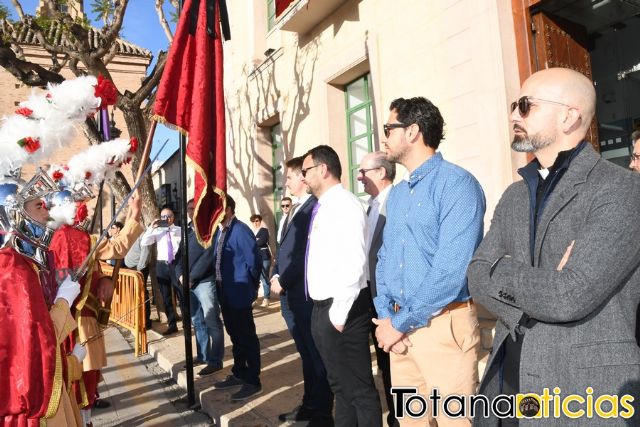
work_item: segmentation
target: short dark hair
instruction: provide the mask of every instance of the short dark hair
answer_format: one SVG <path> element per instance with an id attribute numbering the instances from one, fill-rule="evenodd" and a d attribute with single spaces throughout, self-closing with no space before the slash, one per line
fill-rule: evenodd
<path id="1" fill-rule="evenodd" d="M 631 139 L 632 143 L 634 143 L 640 139 L 640 130 L 634 130 L 631 135 Z"/>
<path id="2" fill-rule="evenodd" d="M 342 171 L 340 161 L 338 156 L 334 149 L 327 145 L 320 145 L 313 148 L 306 153 L 304 157 L 311 156 L 314 163 L 314 165 L 323 164 L 327 165 L 327 170 L 336 178 L 340 180 Z"/>
<path id="3" fill-rule="evenodd" d="M 168 210 L 172 212 L 173 213 L 175 213 L 171 205 L 169 204 L 164 204 L 160 209 L 160 211 L 164 210 Z"/>
<path id="4" fill-rule="evenodd" d="M 112 224 L 115 226 L 119 229 L 122 230 L 124 226 L 122 222 L 118 221 L 116 221 Z"/>
<path id="5" fill-rule="evenodd" d="M 250 222 L 253 222 L 257 220 L 262 221 L 262 216 L 259 214 L 252 214 L 250 218 Z"/>
<path id="6" fill-rule="evenodd" d="M 385 152 L 379 151 L 374 153 L 375 154 L 374 158 L 376 167 L 380 167 L 385 169 L 385 178 L 393 182 L 395 178 L 396 174 L 396 167 L 395 163 L 388 160 Z"/>
<path id="7" fill-rule="evenodd" d="M 292 199 L 290 197 L 286 196 L 282 198 L 281 201 L 281 202 L 286 201 L 292 202 Z"/>
<path id="8" fill-rule="evenodd" d="M 231 209 L 232 213 L 236 214 L 235 213 L 236 203 L 234 199 L 228 194 L 225 195 L 226 203 L 227 207 Z"/>
<path id="9" fill-rule="evenodd" d="M 304 159 L 304 156 L 298 156 L 300 157 L 295 157 L 291 159 L 286 162 L 286 167 L 296 172 L 297 172 L 301 171 Z"/>
<path id="10" fill-rule="evenodd" d="M 417 124 L 422 135 L 424 143 L 436 150 L 444 138 L 443 128 L 445 123 L 438 108 L 426 98 L 422 97 L 415 97 L 410 99 L 398 98 L 393 101 L 390 106 L 390 111 L 395 111 L 399 122 L 409 125 L 413 124 Z"/>

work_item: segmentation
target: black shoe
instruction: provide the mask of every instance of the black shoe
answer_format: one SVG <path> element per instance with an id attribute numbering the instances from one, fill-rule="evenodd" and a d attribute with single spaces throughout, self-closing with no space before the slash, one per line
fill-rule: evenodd
<path id="1" fill-rule="evenodd" d="M 194 358 L 192 362 L 194 367 L 197 366 L 205 364 L 206 362 L 198 358 Z M 186 362 L 182 365 L 182 369 L 186 369 L 187 365 Z"/>
<path id="2" fill-rule="evenodd" d="M 103 409 L 108 408 L 111 406 L 110 402 L 107 401 L 102 399 L 97 398 L 94 402 L 94 403 L 92 408 L 99 409 Z"/>
<path id="3" fill-rule="evenodd" d="M 278 417 L 279 420 L 283 422 L 288 421 L 307 421 L 311 420 L 313 416 L 313 412 L 309 409 L 302 406 L 298 406 L 291 411 L 287 413 L 280 414 Z"/>
<path id="4" fill-rule="evenodd" d="M 222 370 L 222 365 L 208 365 L 198 372 L 199 377 L 200 376 L 204 376 L 212 374 L 221 370 Z"/>
<path id="5" fill-rule="evenodd" d="M 166 331 L 162 333 L 163 336 L 167 336 L 175 333 L 179 331 L 178 330 L 177 326 L 171 326 L 173 327 L 169 327 Z"/>
<path id="6" fill-rule="evenodd" d="M 214 388 L 219 390 L 231 388 L 237 386 L 242 385 L 245 383 L 243 381 L 233 375 L 228 375 L 225 380 L 217 382 L 214 384 Z"/>
<path id="7" fill-rule="evenodd" d="M 262 392 L 262 387 L 259 385 L 245 383 L 238 392 L 234 393 L 231 397 L 232 402 L 242 401 L 247 399 Z"/>

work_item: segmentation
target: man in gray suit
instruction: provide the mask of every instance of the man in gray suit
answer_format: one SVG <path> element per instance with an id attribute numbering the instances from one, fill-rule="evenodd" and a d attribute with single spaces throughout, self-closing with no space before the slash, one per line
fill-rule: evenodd
<path id="1" fill-rule="evenodd" d="M 375 274 L 378 252 L 382 244 L 383 231 L 386 220 L 386 200 L 395 178 L 396 171 L 395 164 L 387 160 L 385 152 L 379 151 L 365 155 L 361 161 L 357 177 L 358 181 L 362 182 L 365 192 L 371 196 L 368 201 L 367 218 L 367 233 L 366 249 L 368 256 L 368 262 L 367 279 L 372 299 L 377 296 Z M 391 378 L 389 354 L 379 347 L 375 334 L 375 324 L 371 323 L 371 332 L 376 352 L 377 364 L 382 376 L 386 400 L 389 411 L 387 422 L 390 427 L 398 424 L 394 414 L 393 398 L 391 394 Z M 378 317 L 372 300 L 371 304 L 374 316 Z"/>
<path id="2" fill-rule="evenodd" d="M 640 351 L 634 339 L 634 319 L 640 296 L 640 222 L 635 219 L 640 209 L 640 177 L 601 158 L 585 139 L 595 112 L 595 91 L 590 79 L 570 69 L 550 68 L 533 74 L 522 86 L 519 99 L 512 104 L 511 121 L 514 133 L 512 149 L 532 153 L 536 158 L 518 171 L 524 179 L 513 184 L 506 190 L 495 210 L 491 227 L 474 256 L 467 272 L 472 297 L 498 316 L 493 351 L 478 392 L 492 399 L 501 394 L 529 393 L 558 396 L 558 402 L 570 395 L 580 395 L 584 400 L 575 400 L 566 407 L 555 404 L 555 398 L 529 399 L 523 404 L 510 405 L 503 399 L 502 410 L 515 406 L 529 415 L 542 414 L 542 419 L 511 418 L 499 420 L 494 411 L 487 419 L 477 410 L 474 426 L 545 425 L 639 425 L 638 413 L 623 405 L 616 405 L 616 418 L 602 419 L 602 412 L 610 410 L 610 403 L 597 404 L 596 397 L 611 394 L 606 400 L 628 400 L 630 394 L 638 402 L 640 386 Z M 568 417 L 568 410 L 581 417 L 577 421 Z M 594 411 L 592 419 L 585 417 L 590 405 Z"/>

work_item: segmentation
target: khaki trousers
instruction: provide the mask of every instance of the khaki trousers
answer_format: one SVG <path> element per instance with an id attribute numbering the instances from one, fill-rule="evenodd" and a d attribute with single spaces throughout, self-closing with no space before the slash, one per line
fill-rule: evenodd
<path id="1" fill-rule="evenodd" d="M 438 402 L 438 416 L 434 420 L 431 405 L 434 400 L 427 400 L 428 408 L 423 417 L 416 419 L 405 413 L 403 418 L 399 420 L 401 426 L 415 426 L 446 427 L 471 426 L 471 418 L 449 418 L 443 412 L 442 406 L 446 396 L 454 394 L 459 395 L 470 395 L 476 392 L 478 384 L 478 361 L 480 342 L 480 334 L 475 304 L 471 304 L 452 310 L 445 309 L 442 313 L 432 318 L 427 325 L 408 334 L 412 345 L 405 354 L 390 353 L 392 383 L 394 387 L 417 387 L 419 392 L 426 400 L 436 387 L 442 399 Z M 460 408 L 455 401 L 448 406 L 453 412 Z"/>

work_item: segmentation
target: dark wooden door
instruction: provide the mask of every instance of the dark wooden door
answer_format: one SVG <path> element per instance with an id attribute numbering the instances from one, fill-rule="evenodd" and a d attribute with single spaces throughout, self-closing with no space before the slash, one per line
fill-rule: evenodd
<path id="1" fill-rule="evenodd" d="M 557 67 L 569 68 L 582 73 L 592 80 L 592 73 L 590 55 L 586 47 L 587 39 L 587 31 L 583 26 L 540 12 L 532 15 L 532 64 L 532 69 L 537 71 L 543 69 Z M 587 135 L 587 139 L 597 151 L 599 151 L 598 130 L 596 118 L 594 117 Z"/>

